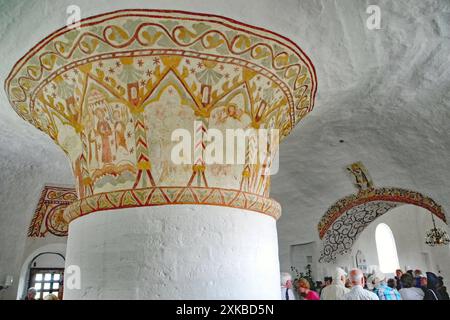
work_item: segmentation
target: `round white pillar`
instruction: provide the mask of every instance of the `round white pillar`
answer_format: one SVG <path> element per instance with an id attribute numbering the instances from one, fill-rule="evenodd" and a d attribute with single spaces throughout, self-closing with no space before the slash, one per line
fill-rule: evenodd
<path id="1" fill-rule="evenodd" d="M 94 212 L 70 222 L 66 261 L 66 268 L 71 265 L 79 266 L 81 273 L 81 289 L 72 289 L 65 283 L 64 299 L 280 299 L 278 245 L 275 219 L 269 216 L 245 210 L 220 206 L 196 205 L 171 205 L 167 206 L 143 207 Z"/>

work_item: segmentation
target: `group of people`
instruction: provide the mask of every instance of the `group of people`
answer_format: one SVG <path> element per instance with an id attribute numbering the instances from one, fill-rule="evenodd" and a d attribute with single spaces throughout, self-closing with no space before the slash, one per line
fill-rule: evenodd
<path id="1" fill-rule="evenodd" d="M 325 284 L 321 286 L 319 284 L 317 292 L 311 289 L 310 283 L 307 279 L 301 278 L 294 283 L 290 274 L 286 273 L 281 273 L 281 298 L 284 300 L 296 300 L 298 298 L 302 300 L 450 300 L 442 278 L 431 272 L 423 273 L 419 270 L 403 272 L 402 270 L 396 270 L 396 277 L 388 279 L 384 273 L 376 272 L 372 275 L 366 277 L 360 269 L 352 269 L 348 274 L 341 268 L 336 268 L 335 274 L 331 277 L 325 278 Z M 298 293 L 296 297 L 294 290 Z"/>
<path id="2" fill-rule="evenodd" d="M 32 288 L 29 288 L 23 300 L 36 300 L 37 291 L 34 287 L 30 287 Z M 50 293 L 43 297 L 43 300 L 59 300 L 58 296 L 52 293 Z"/>

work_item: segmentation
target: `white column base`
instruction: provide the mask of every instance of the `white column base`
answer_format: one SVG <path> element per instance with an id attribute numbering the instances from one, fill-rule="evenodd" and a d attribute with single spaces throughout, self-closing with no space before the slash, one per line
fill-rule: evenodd
<path id="1" fill-rule="evenodd" d="M 280 299 L 280 292 L 278 246 L 276 222 L 272 217 L 246 210 L 217 206 L 195 205 L 170 205 L 166 206 L 132 208 L 96 212 L 79 218 L 70 223 L 66 259 L 66 268 L 71 265 L 79 266 L 81 273 L 81 289 L 70 289 L 67 273 L 65 284 L 64 299 Z"/>

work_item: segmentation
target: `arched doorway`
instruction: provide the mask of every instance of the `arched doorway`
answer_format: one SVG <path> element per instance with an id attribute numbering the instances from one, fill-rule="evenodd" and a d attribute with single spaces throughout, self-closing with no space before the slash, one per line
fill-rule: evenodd
<path id="1" fill-rule="evenodd" d="M 61 300 L 63 292 L 63 280 L 65 264 L 65 259 L 66 243 L 56 243 L 42 246 L 30 253 L 24 260 L 20 273 L 17 295 L 17 299 L 23 299 L 30 287 L 35 287 L 38 293 L 35 299 L 42 299 L 46 295 L 51 293 L 57 295 Z"/>
<path id="2" fill-rule="evenodd" d="M 33 258 L 30 265 L 27 289 L 33 287 L 37 290 L 36 299 L 41 300 L 49 294 L 54 294 L 60 299 L 62 299 L 63 289 L 63 282 L 65 258 L 62 254 L 53 252 L 43 252 Z"/>

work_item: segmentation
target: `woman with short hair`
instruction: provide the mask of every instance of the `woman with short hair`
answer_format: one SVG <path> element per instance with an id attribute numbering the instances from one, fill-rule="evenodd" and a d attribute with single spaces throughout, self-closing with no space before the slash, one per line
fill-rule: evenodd
<path id="1" fill-rule="evenodd" d="M 318 293 L 310 289 L 310 284 L 308 280 L 304 278 L 300 278 L 298 281 L 298 292 L 301 297 L 305 300 L 320 300 Z"/>
<path id="2" fill-rule="evenodd" d="M 403 286 L 399 291 L 400 294 L 402 298 L 402 300 L 423 300 L 424 296 L 424 294 L 423 290 L 414 286 L 414 284 L 415 280 L 411 274 L 407 273 L 406 273 L 401 276 L 402 287 Z"/>

